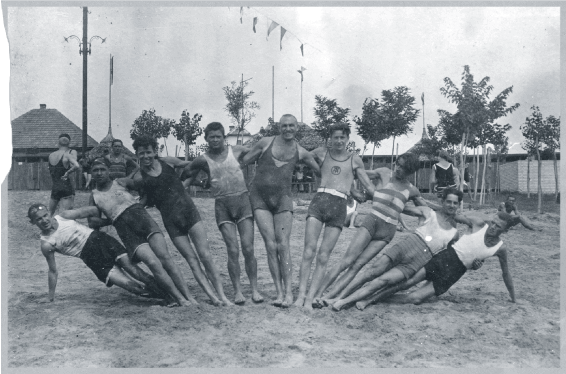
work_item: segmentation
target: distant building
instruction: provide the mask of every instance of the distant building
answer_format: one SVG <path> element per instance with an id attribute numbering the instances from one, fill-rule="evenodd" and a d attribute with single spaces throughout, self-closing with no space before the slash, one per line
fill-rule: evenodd
<path id="1" fill-rule="evenodd" d="M 240 132 L 238 137 L 238 129 L 234 126 L 230 126 L 229 129 L 228 133 L 226 135 L 226 143 L 230 145 L 241 145 L 252 139 L 252 135 L 248 131 L 244 129 Z"/>

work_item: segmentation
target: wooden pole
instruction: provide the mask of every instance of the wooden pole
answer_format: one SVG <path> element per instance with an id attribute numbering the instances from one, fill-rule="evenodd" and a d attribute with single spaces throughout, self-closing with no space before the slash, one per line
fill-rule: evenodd
<path id="1" fill-rule="evenodd" d="M 88 8 L 83 6 L 83 34 L 82 43 L 83 65 L 83 84 L 82 107 L 82 155 L 84 158 L 86 154 L 87 144 L 88 121 L 87 120 L 87 59 L 89 47 L 88 42 L 87 32 L 88 28 Z"/>

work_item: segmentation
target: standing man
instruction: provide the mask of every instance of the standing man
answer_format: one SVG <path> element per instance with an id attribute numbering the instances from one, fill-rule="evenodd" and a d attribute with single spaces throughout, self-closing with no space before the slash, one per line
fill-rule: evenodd
<path id="1" fill-rule="evenodd" d="M 466 190 L 470 200 L 473 200 L 470 190 L 471 190 L 472 183 L 473 177 L 470 173 L 469 170 L 469 163 L 465 163 L 464 176 L 464 180 L 463 185 L 465 190 Z"/>
<path id="2" fill-rule="evenodd" d="M 129 177 L 133 176 L 139 169 L 139 165 L 134 159 L 127 155 L 123 153 L 123 145 L 122 141 L 118 139 L 113 139 L 111 149 L 113 150 L 107 155 L 105 157 L 110 163 L 110 178 L 113 179 Z M 127 172 L 129 167 L 131 171 L 130 173 Z"/>
<path id="3" fill-rule="evenodd" d="M 220 122 L 212 122 L 207 125 L 204 132 L 209 148 L 206 153 L 196 158 L 189 166 L 189 179 L 185 180 L 184 185 L 187 186 L 191 184 L 201 185 L 203 183 L 193 180 L 201 170 L 208 174 L 208 180 L 215 198 L 215 215 L 217 224 L 226 244 L 228 255 L 228 270 L 234 288 L 235 304 L 243 304 L 246 300 L 242 293 L 240 279 L 239 251 L 237 237 L 238 231 L 245 262 L 245 267 L 250 283 L 252 291 L 252 301 L 261 303 L 263 299 L 257 288 L 257 263 L 254 253 L 254 232 L 253 213 L 245 180 L 238 160 L 250 150 L 242 146 L 225 146 L 225 130 Z"/>
<path id="4" fill-rule="evenodd" d="M 324 276 L 330 254 L 334 248 L 346 220 L 348 199 L 353 181 L 356 175 L 366 189 L 374 188 L 364 169 L 363 161 L 356 155 L 349 152 L 346 148 L 349 141 L 350 129 L 347 124 L 336 124 L 330 127 L 330 134 L 331 150 L 325 146 L 317 148 L 311 152 L 320 166 L 321 172 L 321 184 L 309 207 L 308 212 L 305 233 L 305 245 L 300 270 L 299 293 L 295 305 L 312 311 L 312 303 Z M 316 253 L 318 240 L 324 224 L 325 228 L 322 241 L 317 257 L 316 265 L 308 294 L 307 293 L 307 285 L 310 275 L 311 265 Z"/>
<path id="5" fill-rule="evenodd" d="M 411 153 L 407 153 L 400 156 L 397 160 L 392 177 L 390 169 L 384 168 L 375 169 L 367 172 L 368 176 L 372 178 L 379 176 L 383 183 L 383 188 L 374 191 L 373 184 L 367 192 L 373 199 L 371 214 L 366 215 L 361 225 L 340 262 L 326 274 L 315 301 L 320 306 L 324 305 L 320 297 L 327 287 L 331 285 L 344 270 L 348 269 L 342 277 L 338 280 L 323 298 L 330 299 L 337 297 L 363 267 L 381 251 L 393 238 L 397 230 L 398 219 L 406 204 L 409 200 L 413 200 L 415 205 L 422 206 L 427 205 L 417 188 L 408 181 L 408 177 L 419 169 L 420 163 L 417 156 Z"/>
<path id="6" fill-rule="evenodd" d="M 92 177 L 90 169 L 90 158 L 88 155 L 80 159 L 79 163 L 81 167 L 85 181 L 84 191 L 85 190 L 86 192 L 89 188 L 91 181 L 91 177 Z"/>
<path id="7" fill-rule="evenodd" d="M 292 183 L 292 175 L 296 164 L 300 159 L 320 176 L 320 169 L 313 156 L 296 142 L 295 138 L 298 128 L 297 119 L 292 115 L 286 114 L 281 117 L 279 124 L 280 135 L 260 139 L 242 161 L 246 164 L 258 161 L 255 177 L 251 183 L 250 200 L 258 227 L 265 243 L 270 271 L 275 284 L 277 296 L 272 305 L 284 307 L 289 307 L 293 301 L 291 276 L 292 268 L 289 243 L 293 217 Z"/>
<path id="8" fill-rule="evenodd" d="M 450 161 L 451 159 L 450 155 L 445 150 L 439 150 L 437 157 L 438 162 L 432 166 L 433 171 L 430 178 L 431 192 L 436 192 L 438 197 L 441 198 L 443 189 L 449 187 L 458 188 L 460 181 L 458 169 L 454 167 Z"/>
<path id="9" fill-rule="evenodd" d="M 49 155 L 48 162 L 49 169 L 53 184 L 52 187 L 51 197 L 49 205 L 49 209 L 51 216 L 53 216 L 59 204 L 60 212 L 73 208 L 75 191 L 68 176 L 80 167 L 77 161 L 77 152 L 69 148 L 70 138 L 68 134 L 64 133 L 59 136 L 58 143 L 59 149 Z"/>

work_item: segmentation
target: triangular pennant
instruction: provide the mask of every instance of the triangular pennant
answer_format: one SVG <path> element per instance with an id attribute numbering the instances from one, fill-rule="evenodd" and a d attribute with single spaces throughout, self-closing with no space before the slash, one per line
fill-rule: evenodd
<path id="1" fill-rule="evenodd" d="M 113 85 L 113 56 L 111 56 L 110 61 L 110 85 Z"/>
<path id="2" fill-rule="evenodd" d="M 301 44 L 300 48 L 302 56 L 304 57 L 303 46 L 305 45 Z"/>
<path id="3" fill-rule="evenodd" d="M 286 32 L 286 29 L 282 27 L 281 28 L 280 46 L 280 50 L 282 50 L 282 40 Z"/>
<path id="4" fill-rule="evenodd" d="M 259 18 L 255 17 L 253 19 L 253 30 L 255 34 L 256 32 L 256 26 L 258 19 Z"/>
<path id="5" fill-rule="evenodd" d="M 423 91 L 421 98 L 423 106 L 424 104 L 424 92 Z"/>
<path id="6" fill-rule="evenodd" d="M 240 20 L 241 24 L 243 23 L 242 19 L 243 15 L 243 7 L 240 7 Z"/>
<path id="7" fill-rule="evenodd" d="M 266 40 L 267 38 L 273 30 L 279 26 L 279 24 L 274 21 L 272 21 L 271 25 L 269 27 L 267 33 L 267 35 Z"/>

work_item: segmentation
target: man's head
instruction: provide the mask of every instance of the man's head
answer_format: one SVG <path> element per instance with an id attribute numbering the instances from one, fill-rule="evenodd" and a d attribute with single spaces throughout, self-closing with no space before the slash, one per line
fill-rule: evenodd
<path id="1" fill-rule="evenodd" d="M 439 150 L 437 153 L 437 157 L 439 161 L 443 160 L 447 162 L 451 162 L 452 158 L 451 157 L 448 153 L 447 151 L 443 150 Z"/>
<path id="2" fill-rule="evenodd" d="M 330 126 L 330 138 L 333 149 L 340 150 L 344 149 L 347 145 L 349 141 L 350 129 L 348 125 L 344 123 L 338 123 Z"/>
<path id="3" fill-rule="evenodd" d="M 123 149 L 123 145 L 122 141 L 118 139 L 114 139 L 112 142 L 112 152 L 116 155 L 118 155 L 122 153 Z"/>
<path id="4" fill-rule="evenodd" d="M 403 179 L 416 172 L 420 167 L 420 162 L 418 158 L 415 154 L 411 153 L 405 153 L 400 156 L 397 160 L 394 171 L 395 175 L 398 179 Z"/>
<path id="5" fill-rule="evenodd" d="M 296 134 L 298 130 L 298 122 L 295 116 L 288 114 L 284 114 L 281 118 L 279 123 L 279 127 L 280 133 L 282 138 L 286 140 L 290 140 L 294 139 Z"/>
<path id="6" fill-rule="evenodd" d="M 69 146 L 70 142 L 71 139 L 69 135 L 65 133 L 63 133 L 59 135 L 58 142 L 59 146 Z"/>
<path id="7" fill-rule="evenodd" d="M 96 182 L 98 184 L 105 184 L 110 179 L 109 174 L 109 163 L 107 159 L 103 158 L 98 158 L 92 161 L 91 172 L 92 177 Z"/>
<path id="8" fill-rule="evenodd" d="M 40 230 L 45 231 L 49 230 L 52 226 L 51 217 L 48 210 L 46 206 L 40 203 L 35 203 L 30 206 L 28 210 L 28 217 L 31 223 L 36 225 Z"/>
<path id="9" fill-rule="evenodd" d="M 140 162 L 140 165 L 147 166 L 153 163 L 153 161 L 157 156 L 157 141 L 153 138 L 147 135 L 143 135 L 136 138 L 133 143 L 133 147 Z"/>
<path id="10" fill-rule="evenodd" d="M 498 238 L 502 233 L 506 232 L 511 227 L 519 223 L 519 216 L 513 216 L 507 213 L 503 212 L 498 212 L 498 214 L 494 216 L 486 232 L 486 235 L 493 238 Z"/>
<path id="11" fill-rule="evenodd" d="M 463 192 L 458 190 L 450 187 L 443 190 L 441 200 L 442 202 L 443 212 L 449 215 L 455 215 L 460 203 L 463 199 Z"/>
<path id="12" fill-rule="evenodd" d="M 223 126 L 220 122 L 210 122 L 206 127 L 204 131 L 205 136 L 205 140 L 208 144 L 211 149 L 218 149 L 223 147 L 225 140 L 225 130 Z"/>

